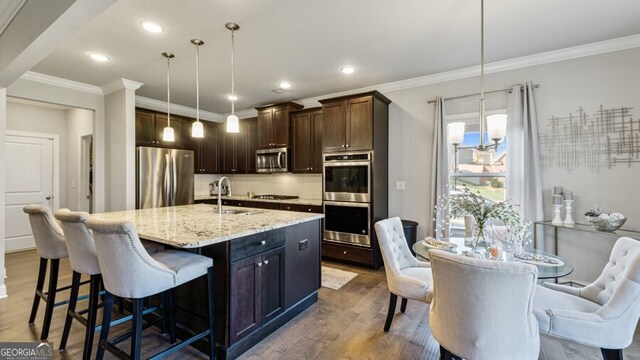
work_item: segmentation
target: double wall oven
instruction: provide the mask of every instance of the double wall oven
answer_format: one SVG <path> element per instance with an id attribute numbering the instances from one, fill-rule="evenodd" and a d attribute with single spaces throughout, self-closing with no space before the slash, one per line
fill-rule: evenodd
<path id="1" fill-rule="evenodd" d="M 323 168 L 324 208 L 325 219 L 324 224 L 323 239 L 327 241 L 370 247 L 371 243 L 370 233 L 371 225 L 371 176 L 372 152 L 355 152 L 353 153 L 331 154 L 324 154 Z"/>

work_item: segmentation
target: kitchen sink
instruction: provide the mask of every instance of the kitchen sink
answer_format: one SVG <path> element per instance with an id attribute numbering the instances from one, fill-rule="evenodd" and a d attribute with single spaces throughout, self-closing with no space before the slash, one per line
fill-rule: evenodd
<path id="1" fill-rule="evenodd" d="M 222 214 L 236 215 L 251 215 L 256 213 L 255 211 L 245 210 L 227 209 L 223 209 L 222 212 Z"/>

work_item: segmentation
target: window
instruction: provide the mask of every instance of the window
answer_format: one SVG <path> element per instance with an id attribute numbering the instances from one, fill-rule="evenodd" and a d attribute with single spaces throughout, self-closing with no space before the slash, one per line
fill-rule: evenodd
<path id="1" fill-rule="evenodd" d="M 465 133 L 463 142 L 458 146 L 457 159 L 454 153 L 454 148 L 450 145 L 449 167 L 450 195 L 454 195 L 465 186 L 473 191 L 477 191 L 490 202 L 505 201 L 505 188 L 507 172 L 506 166 L 507 146 L 507 138 L 502 139 L 497 148 L 489 151 L 479 151 L 472 147 L 480 144 L 480 139 L 478 117 L 478 112 L 453 115 L 447 115 L 447 122 L 465 122 Z M 450 220 L 452 236 L 464 236 L 464 218 L 458 218 Z M 506 114 L 506 109 L 487 111 L 485 115 L 500 114 Z M 485 132 L 485 144 L 492 143 Z"/>

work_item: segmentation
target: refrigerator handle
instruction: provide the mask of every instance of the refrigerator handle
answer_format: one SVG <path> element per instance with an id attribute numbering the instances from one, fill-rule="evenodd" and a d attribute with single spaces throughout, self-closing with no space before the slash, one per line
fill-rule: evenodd
<path id="1" fill-rule="evenodd" d="M 177 168 L 177 163 L 176 159 L 177 155 L 173 150 L 172 152 L 171 160 L 172 178 L 172 188 L 171 195 L 172 197 L 171 202 L 171 206 L 175 206 L 177 202 L 178 183 Z"/>
<path id="2" fill-rule="evenodd" d="M 172 206 L 171 199 L 172 184 L 171 173 L 171 158 L 170 153 L 165 155 L 165 171 L 164 194 L 164 202 L 165 206 Z"/>

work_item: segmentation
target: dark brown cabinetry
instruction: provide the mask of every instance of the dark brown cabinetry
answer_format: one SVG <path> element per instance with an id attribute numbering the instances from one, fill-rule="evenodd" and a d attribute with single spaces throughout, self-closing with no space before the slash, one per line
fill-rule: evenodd
<path id="1" fill-rule="evenodd" d="M 162 140 L 163 134 L 163 130 L 167 125 L 167 114 L 140 109 L 136 109 L 135 125 L 136 129 L 136 146 L 152 146 L 159 147 L 182 148 L 183 118 L 176 116 L 171 116 L 171 126 L 174 130 L 175 142 L 166 142 Z"/>
<path id="2" fill-rule="evenodd" d="M 216 174 L 220 172 L 219 150 L 220 144 L 220 131 L 221 125 L 218 123 L 206 121 L 202 121 L 204 129 L 204 138 L 195 138 L 191 137 L 190 131 L 186 132 L 183 138 L 183 148 L 195 151 L 194 152 L 194 169 L 195 173 L 208 174 Z M 187 123 L 185 122 L 183 127 L 186 127 Z M 191 124 L 188 124 L 190 130 Z"/>
<path id="3" fill-rule="evenodd" d="M 255 173 L 255 150 L 257 146 L 257 127 L 256 118 L 240 120 L 240 132 L 236 134 L 223 132 L 221 151 L 221 173 L 232 174 Z"/>
<path id="4" fill-rule="evenodd" d="M 321 108 L 312 108 L 293 112 L 291 116 L 292 162 L 291 170 L 295 173 L 322 173 L 322 142 L 323 116 Z"/>
<path id="5" fill-rule="evenodd" d="M 386 125 L 388 121 L 388 105 L 391 101 L 378 92 L 372 92 L 356 95 L 324 100 L 320 101 L 323 109 L 323 152 L 330 152 L 373 150 L 375 146 L 376 136 L 376 128 Z M 383 135 L 387 136 L 387 131 L 385 126 Z"/>
<path id="6" fill-rule="evenodd" d="M 257 123 L 258 149 L 268 148 L 288 147 L 289 143 L 290 111 L 301 109 L 304 106 L 291 102 L 280 104 L 255 108 L 258 112 Z"/>
<path id="7" fill-rule="evenodd" d="M 231 263 L 230 268 L 231 277 L 230 282 L 230 301 L 231 305 L 230 322 L 230 339 L 233 344 L 280 314 L 284 308 L 284 280 L 285 250 L 284 245 L 280 247 Z"/>

